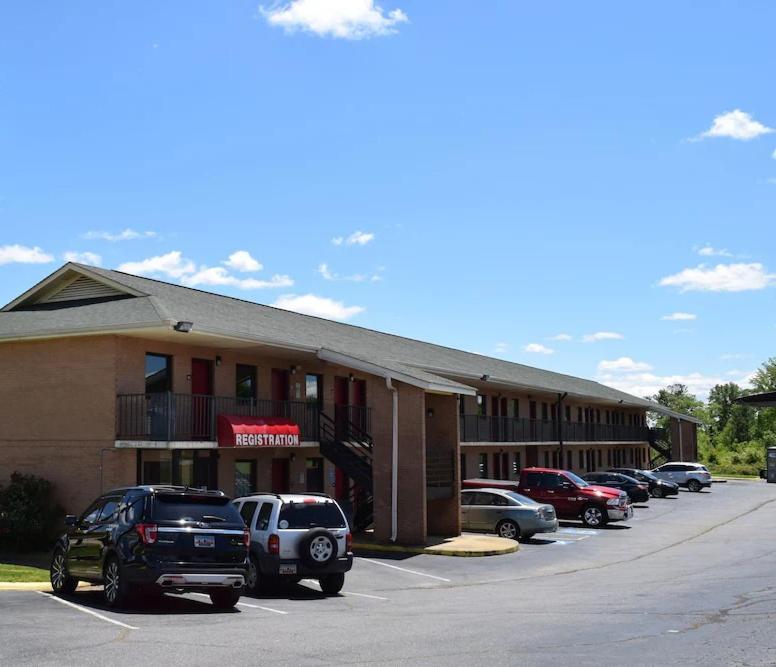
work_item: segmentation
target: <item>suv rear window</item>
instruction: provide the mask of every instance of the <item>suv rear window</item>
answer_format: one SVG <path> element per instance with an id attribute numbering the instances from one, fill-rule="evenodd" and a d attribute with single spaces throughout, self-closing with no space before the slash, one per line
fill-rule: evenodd
<path id="1" fill-rule="evenodd" d="M 317 503 L 284 503 L 281 508 L 278 520 L 279 528 L 298 529 L 305 529 L 314 527 L 337 528 L 345 528 L 346 524 L 341 512 L 333 502 Z M 287 526 L 281 522 L 287 522 Z"/>
<path id="2" fill-rule="evenodd" d="M 197 496 L 171 495 L 157 494 L 154 499 L 153 508 L 153 519 L 158 520 L 165 520 L 174 521 L 187 520 L 193 522 L 225 522 L 242 524 L 243 520 L 235 508 L 226 497 L 217 498 Z"/>

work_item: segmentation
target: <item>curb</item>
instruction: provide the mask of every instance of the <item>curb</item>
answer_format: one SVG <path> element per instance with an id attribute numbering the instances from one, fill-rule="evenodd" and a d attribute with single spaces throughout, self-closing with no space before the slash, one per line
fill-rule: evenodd
<path id="1" fill-rule="evenodd" d="M 517 541 L 512 545 L 497 549 L 482 550 L 464 549 L 446 549 L 442 547 L 425 547 L 419 546 L 415 547 L 409 546 L 357 543 L 353 542 L 352 548 L 354 551 L 367 552 L 378 552 L 412 554 L 423 554 L 458 557 L 480 557 L 502 555 L 518 551 L 519 547 Z"/>
<path id="2" fill-rule="evenodd" d="M 53 592 L 49 581 L 42 582 L 0 582 L 0 591 L 34 591 Z M 80 582 L 77 588 L 90 588 L 92 584 L 85 582 Z"/>

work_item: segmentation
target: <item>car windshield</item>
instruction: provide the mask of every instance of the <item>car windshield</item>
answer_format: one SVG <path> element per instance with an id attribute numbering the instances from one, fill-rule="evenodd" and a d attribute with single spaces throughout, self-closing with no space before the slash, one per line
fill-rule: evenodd
<path id="1" fill-rule="evenodd" d="M 153 507 L 153 516 L 155 520 L 197 523 L 201 522 L 208 523 L 242 523 L 242 519 L 235 508 L 226 497 L 220 498 L 160 494 L 155 496 Z"/>
<path id="2" fill-rule="evenodd" d="M 653 480 L 654 481 L 658 479 L 652 472 L 643 470 L 636 473 L 636 477 L 639 479 Z"/>
<path id="3" fill-rule="evenodd" d="M 579 487 L 583 488 L 591 485 L 590 484 L 575 474 L 569 471 L 565 471 L 565 476 L 571 481 Z"/>
<path id="4" fill-rule="evenodd" d="M 304 529 L 316 527 L 335 528 L 345 528 L 346 524 L 341 512 L 333 502 L 323 502 L 307 503 L 302 502 L 298 503 L 284 503 L 281 508 L 278 523 L 280 529 Z"/>
<path id="5" fill-rule="evenodd" d="M 506 494 L 508 497 L 522 505 L 530 505 L 537 504 L 535 501 L 520 494 L 513 492 L 507 492 Z"/>

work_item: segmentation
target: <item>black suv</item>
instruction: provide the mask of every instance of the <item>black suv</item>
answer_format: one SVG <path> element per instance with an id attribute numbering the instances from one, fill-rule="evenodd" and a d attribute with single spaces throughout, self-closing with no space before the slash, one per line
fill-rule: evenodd
<path id="1" fill-rule="evenodd" d="M 240 515 L 227 497 L 221 491 L 202 491 L 184 487 L 166 486 L 139 486 L 113 490 L 101 496 L 79 517 L 68 515 L 65 521 L 69 529 L 58 541 L 54 550 L 50 571 L 51 586 L 56 594 L 74 593 L 79 580 L 104 585 L 104 602 L 110 607 L 120 607 L 135 592 L 160 593 L 164 591 L 199 591 L 208 593 L 214 605 L 225 609 L 233 607 L 239 599 L 248 566 L 247 558 L 250 536 Z"/>
<path id="2" fill-rule="evenodd" d="M 607 472 L 618 473 L 632 477 L 640 482 L 648 484 L 649 494 L 654 498 L 662 498 L 671 495 L 678 495 L 679 491 L 679 486 L 675 483 L 657 478 L 654 474 L 649 471 L 632 468 L 612 468 Z"/>

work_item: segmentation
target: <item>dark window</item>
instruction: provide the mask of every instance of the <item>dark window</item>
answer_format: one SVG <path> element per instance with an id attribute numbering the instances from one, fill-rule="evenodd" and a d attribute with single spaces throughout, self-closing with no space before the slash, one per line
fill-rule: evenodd
<path id="1" fill-rule="evenodd" d="M 557 413 L 556 404 L 553 403 L 550 407 L 551 407 L 551 417 L 552 421 L 555 421 L 557 417 Z"/>
<path id="2" fill-rule="evenodd" d="M 234 474 L 235 478 L 235 495 L 239 497 L 248 495 L 252 493 L 256 490 L 257 468 L 257 464 L 256 460 L 239 460 L 235 462 L 235 470 Z"/>
<path id="3" fill-rule="evenodd" d="M 542 473 L 526 473 L 526 488 L 541 488 L 541 483 Z"/>
<path id="4" fill-rule="evenodd" d="M 240 514 L 244 521 L 247 526 L 250 526 L 251 520 L 258 505 L 258 502 L 254 501 L 248 501 L 250 502 L 245 502 L 240 510 Z"/>
<path id="5" fill-rule="evenodd" d="M 530 401 L 529 404 L 529 418 L 532 419 L 536 419 L 537 417 L 537 406 L 536 401 Z"/>
<path id="6" fill-rule="evenodd" d="M 601 413 L 600 409 L 596 409 L 596 421 L 597 423 L 601 423 Z"/>
<path id="7" fill-rule="evenodd" d="M 477 407 L 477 414 L 481 416 L 486 416 L 487 410 L 487 403 L 486 396 L 478 394 L 476 397 Z"/>
<path id="8" fill-rule="evenodd" d="M 549 452 L 545 451 L 544 454 L 544 467 L 549 469 L 550 465 Z"/>
<path id="9" fill-rule="evenodd" d="M 305 396 L 307 401 L 316 405 L 320 409 L 323 407 L 323 379 L 322 375 L 314 374 L 307 374 L 305 377 Z"/>
<path id="10" fill-rule="evenodd" d="M 519 400 L 517 399 L 512 399 L 513 411 L 513 415 L 515 418 L 519 417 Z"/>
<path id="11" fill-rule="evenodd" d="M 479 453 L 479 465 L 478 474 L 480 478 L 487 478 L 488 474 L 488 460 L 487 453 Z"/>
<path id="12" fill-rule="evenodd" d="M 580 407 L 578 407 L 577 420 L 578 422 L 582 422 L 583 420 L 583 409 Z"/>
<path id="13" fill-rule="evenodd" d="M 165 520 L 178 521 L 182 519 L 186 519 L 192 522 L 208 522 L 212 521 L 211 517 L 216 517 L 215 522 L 221 521 L 235 523 L 241 523 L 242 519 L 234 506 L 230 503 L 226 497 L 219 498 L 178 495 L 157 494 L 154 499 L 153 508 L 153 517 L 157 520 Z"/>
<path id="14" fill-rule="evenodd" d="M 236 385 L 235 394 L 237 398 L 254 399 L 257 397 L 257 367 L 252 365 L 237 364 L 236 369 Z"/>
<path id="15" fill-rule="evenodd" d="M 565 406 L 565 420 L 568 422 L 572 421 L 571 420 L 571 406 Z"/>
<path id="16" fill-rule="evenodd" d="M 93 524 L 98 522 L 101 510 L 105 499 L 100 499 L 94 502 L 84 513 L 79 522 L 86 524 Z"/>
<path id="17" fill-rule="evenodd" d="M 461 492 L 461 505 L 470 505 L 474 499 L 476 492 Z"/>
<path id="18" fill-rule="evenodd" d="M 555 489 L 559 488 L 562 484 L 563 480 L 559 475 L 550 473 L 541 473 L 541 479 L 540 484 L 541 488 L 550 489 Z"/>
<path id="19" fill-rule="evenodd" d="M 485 493 L 487 494 L 480 494 L 486 496 L 486 502 L 485 504 L 493 506 L 505 506 L 509 505 L 508 499 L 502 496 L 495 494 Z"/>
<path id="20" fill-rule="evenodd" d="M 584 463 L 584 452 L 581 450 L 579 450 L 578 457 L 579 465 L 577 466 L 581 469 L 585 468 Z"/>
<path id="21" fill-rule="evenodd" d="M 602 450 L 599 449 L 597 455 L 598 463 L 598 467 L 602 467 Z"/>
<path id="22" fill-rule="evenodd" d="M 273 504 L 269 502 L 265 502 L 261 507 L 258 516 L 257 515 L 256 529 L 260 531 L 265 531 L 268 529 L 273 507 Z"/>
<path id="23" fill-rule="evenodd" d="M 543 401 L 541 411 L 541 415 L 542 420 L 548 420 L 548 405 L 545 401 L 544 403 Z"/>
<path id="24" fill-rule="evenodd" d="M 566 455 L 566 461 L 567 459 L 566 467 L 570 469 L 571 468 L 573 467 L 572 458 L 572 452 L 567 450 Z"/>
<path id="25" fill-rule="evenodd" d="M 301 529 L 314 527 L 337 528 L 345 528 L 346 524 L 341 512 L 333 502 L 316 502 L 314 503 L 285 503 L 281 508 L 278 523 L 278 527 L 282 529 Z"/>
<path id="26" fill-rule="evenodd" d="M 610 424 L 611 422 L 611 418 L 610 411 L 608 410 L 606 410 L 605 414 L 605 418 L 606 424 Z"/>
<path id="27" fill-rule="evenodd" d="M 145 360 L 145 393 L 157 393 L 170 391 L 172 387 L 171 366 L 171 357 L 167 355 L 163 355 L 146 353 Z"/>

